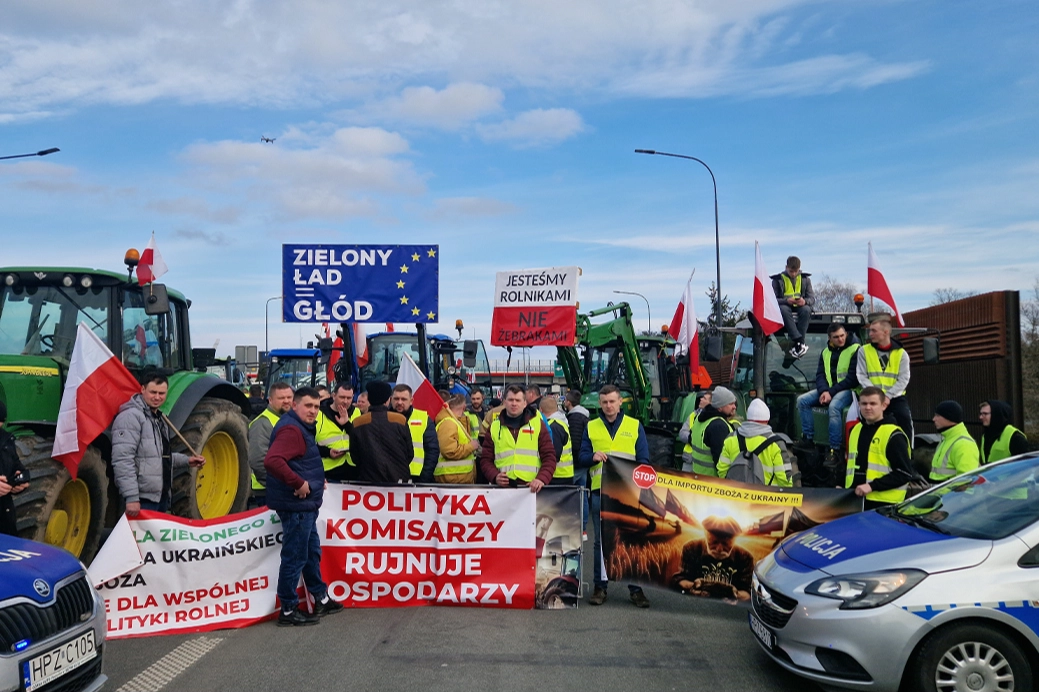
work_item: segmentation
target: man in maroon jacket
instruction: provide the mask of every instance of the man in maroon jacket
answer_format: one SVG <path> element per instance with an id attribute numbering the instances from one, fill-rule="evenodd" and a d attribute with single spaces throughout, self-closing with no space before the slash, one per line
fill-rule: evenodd
<path id="1" fill-rule="evenodd" d="M 504 408 L 498 417 L 490 426 L 489 431 L 483 440 L 483 447 L 480 458 L 480 466 L 484 477 L 501 487 L 529 487 L 532 492 L 537 492 L 551 481 L 556 468 L 557 460 L 551 435 L 536 410 L 532 411 L 528 408 L 523 387 L 512 383 L 504 389 Z M 534 465 L 526 464 L 522 452 L 531 447 L 533 442 L 526 437 L 535 438 L 539 462 L 536 474 L 529 468 Z M 506 457 L 496 456 L 496 450 L 502 453 L 513 453 Z"/>

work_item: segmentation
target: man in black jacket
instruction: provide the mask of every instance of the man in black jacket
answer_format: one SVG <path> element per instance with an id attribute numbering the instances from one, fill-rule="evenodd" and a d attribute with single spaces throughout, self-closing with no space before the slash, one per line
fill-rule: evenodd
<path id="1" fill-rule="evenodd" d="M 23 491 L 29 486 L 28 482 L 16 485 L 12 483 L 18 476 L 26 471 L 17 454 L 15 437 L 3 428 L 7 418 L 7 408 L 5 402 L 0 402 L 0 534 L 16 536 L 17 532 L 17 526 L 14 502 L 12 495 Z"/>
<path id="2" fill-rule="evenodd" d="M 847 329 L 841 323 L 833 323 L 827 328 L 828 342 L 820 357 L 815 379 L 815 388 L 797 398 L 796 404 L 800 414 L 803 440 L 807 443 L 814 446 L 814 416 L 812 408 L 819 405 L 828 407 L 828 434 L 829 451 L 826 458 L 826 465 L 833 467 L 843 447 L 845 428 L 844 410 L 851 405 L 853 391 L 858 385 L 856 374 L 857 354 L 860 344 L 849 342 Z"/>
<path id="3" fill-rule="evenodd" d="M 794 359 L 799 359 L 809 351 L 804 341 L 815 299 L 809 274 L 801 272 L 801 260 L 795 256 L 789 256 L 783 273 L 771 276 L 773 290 L 778 302 L 788 336 L 792 343 L 788 352 Z"/>
<path id="4" fill-rule="evenodd" d="M 907 484 L 917 476 L 913 470 L 908 436 L 896 423 L 894 417 L 887 413 L 888 398 L 879 387 L 869 386 L 862 390 L 859 396 L 860 421 L 853 428 L 849 438 L 848 460 L 844 482 L 841 486 L 854 489 L 857 496 L 864 497 L 864 510 L 900 502 L 906 498 Z"/>
<path id="5" fill-rule="evenodd" d="M 370 406 L 368 412 L 354 420 L 351 442 L 351 454 L 358 470 L 358 480 L 380 483 L 401 483 L 411 480 L 410 465 L 415 453 L 407 418 L 402 414 L 388 409 L 386 405 L 393 390 L 387 382 L 373 381 L 366 386 Z"/>

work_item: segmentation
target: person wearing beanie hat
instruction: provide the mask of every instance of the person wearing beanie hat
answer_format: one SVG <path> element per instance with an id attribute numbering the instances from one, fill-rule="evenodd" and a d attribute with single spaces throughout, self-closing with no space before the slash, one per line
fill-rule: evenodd
<path id="1" fill-rule="evenodd" d="M 357 468 L 358 480 L 379 483 L 403 483 L 411 480 L 410 465 L 414 455 L 414 449 L 406 418 L 399 413 L 389 410 L 387 405 L 392 393 L 392 387 L 387 383 L 379 381 L 369 382 L 366 389 L 369 402 L 369 411 L 354 420 L 351 438 L 351 455 Z"/>
<path id="2" fill-rule="evenodd" d="M 980 463 L 980 453 L 977 444 L 970 435 L 963 421 L 963 409 L 957 401 L 947 400 L 937 404 L 932 420 L 942 439 L 934 453 L 931 466 L 930 480 L 935 483 L 939 483 L 955 476 L 976 469 Z"/>
<path id="3" fill-rule="evenodd" d="M 689 471 L 706 476 L 717 476 L 716 466 L 725 440 L 731 433 L 736 422 L 735 417 L 737 406 L 736 395 L 727 388 L 720 386 L 713 390 L 711 400 L 699 413 L 694 411 L 688 418 L 679 433 L 679 440 L 685 444 L 683 452 L 683 471 Z"/>
<path id="4" fill-rule="evenodd" d="M 789 487 L 793 485 L 793 468 L 786 460 L 785 437 L 775 434 L 769 425 L 770 413 L 769 407 L 761 399 L 754 399 L 747 408 L 747 421 L 739 425 L 724 442 L 717 466 L 718 476 L 743 482 L 770 486 Z"/>
<path id="5" fill-rule="evenodd" d="M 20 475 L 26 472 L 25 468 L 18 456 L 14 436 L 3 428 L 7 418 L 7 408 L 5 403 L 0 400 L 0 534 L 17 536 L 16 512 L 12 495 L 23 492 L 29 486 L 28 482 L 16 485 L 11 483 Z"/>

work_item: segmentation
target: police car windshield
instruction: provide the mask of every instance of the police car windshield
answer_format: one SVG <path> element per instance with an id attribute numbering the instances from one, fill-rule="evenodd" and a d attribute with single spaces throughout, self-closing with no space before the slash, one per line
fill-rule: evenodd
<path id="1" fill-rule="evenodd" d="M 926 493 L 896 507 L 891 514 L 897 519 L 954 536 L 991 540 L 1004 538 L 1039 520 L 1039 490 L 1035 474 L 1039 468 L 1039 457 L 1030 456 L 1015 461 L 986 467 L 931 489 Z"/>

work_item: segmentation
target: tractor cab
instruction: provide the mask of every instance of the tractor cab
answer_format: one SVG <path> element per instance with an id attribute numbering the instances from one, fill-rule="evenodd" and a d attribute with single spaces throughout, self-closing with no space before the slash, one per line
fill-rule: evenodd
<path id="1" fill-rule="evenodd" d="M 274 349 L 269 352 L 265 394 L 269 395 L 271 385 L 276 382 L 285 382 L 295 390 L 301 387 L 316 387 L 322 385 L 328 386 L 327 377 L 327 365 L 330 353 L 317 348 L 304 348 L 302 349 Z"/>

